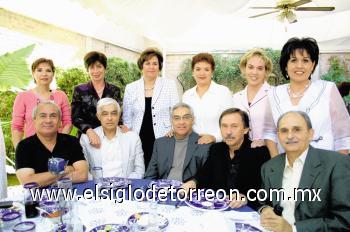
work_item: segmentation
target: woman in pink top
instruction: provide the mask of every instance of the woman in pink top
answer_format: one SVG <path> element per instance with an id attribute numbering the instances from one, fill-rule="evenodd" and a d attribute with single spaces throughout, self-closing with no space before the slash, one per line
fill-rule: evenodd
<path id="1" fill-rule="evenodd" d="M 55 68 L 52 60 L 44 58 L 40 58 L 33 62 L 31 69 L 36 84 L 35 88 L 19 93 L 16 98 L 14 103 L 12 117 L 12 141 L 15 148 L 19 142 L 23 139 L 23 134 L 26 138 L 35 134 L 35 130 L 32 115 L 32 111 L 39 101 L 53 101 L 60 107 L 62 114 L 62 124 L 59 132 L 69 134 L 72 128 L 71 115 L 71 111 L 68 99 L 65 93 L 59 90 L 51 90 L 49 86 L 52 81 L 54 76 Z"/>
<path id="2" fill-rule="evenodd" d="M 247 86 L 241 91 L 236 93 L 233 97 L 234 107 L 238 108 L 248 113 L 250 121 L 250 139 L 252 140 L 251 147 L 257 147 L 265 145 L 263 137 L 265 108 L 268 101 L 268 92 L 270 89 L 270 85 L 266 81 L 271 73 L 273 68 L 272 61 L 267 56 L 264 50 L 255 47 L 243 55 L 240 61 L 240 69 L 243 76 L 247 81 Z"/>

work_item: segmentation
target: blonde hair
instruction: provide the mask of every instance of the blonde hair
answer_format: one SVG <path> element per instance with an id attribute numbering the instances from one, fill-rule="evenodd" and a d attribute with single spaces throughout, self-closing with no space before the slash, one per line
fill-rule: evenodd
<path id="1" fill-rule="evenodd" d="M 271 59 L 267 56 L 264 50 L 260 48 L 253 48 L 244 54 L 241 58 L 239 68 L 240 66 L 241 73 L 243 69 L 244 70 L 247 64 L 248 60 L 255 56 L 257 56 L 261 58 L 264 62 L 265 64 L 266 78 L 269 77 L 272 72 L 273 66 Z"/>

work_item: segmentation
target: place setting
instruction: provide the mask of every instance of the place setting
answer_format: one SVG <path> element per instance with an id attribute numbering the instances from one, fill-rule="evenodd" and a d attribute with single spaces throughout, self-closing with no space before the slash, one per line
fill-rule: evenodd
<path id="1" fill-rule="evenodd" d="M 210 198 L 206 198 L 205 195 L 204 191 L 199 191 L 198 195 L 198 191 L 192 193 L 192 196 L 188 196 L 185 202 L 187 205 L 194 209 L 202 211 L 223 211 L 229 208 L 229 204 L 230 202 L 227 198 L 223 198 L 219 199 L 214 197 Z"/>

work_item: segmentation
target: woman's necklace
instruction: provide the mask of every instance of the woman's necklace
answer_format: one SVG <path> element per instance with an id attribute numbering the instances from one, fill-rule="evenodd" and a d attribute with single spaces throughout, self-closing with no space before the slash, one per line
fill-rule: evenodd
<path id="1" fill-rule="evenodd" d="M 304 96 L 304 94 L 311 84 L 311 81 L 309 81 L 305 86 L 303 90 L 295 93 L 293 93 L 290 87 L 290 84 L 288 85 L 287 90 L 290 97 L 294 99 L 296 98 L 300 98 Z"/>

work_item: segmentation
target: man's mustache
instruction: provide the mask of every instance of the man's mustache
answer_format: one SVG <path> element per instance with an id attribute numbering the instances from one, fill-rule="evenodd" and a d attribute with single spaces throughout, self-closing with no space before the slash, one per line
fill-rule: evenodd
<path id="1" fill-rule="evenodd" d="M 284 142 L 287 144 L 291 144 L 299 142 L 296 140 L 291 140 L 293 139 L 288 140 L 288 139 Z"/>
<path id="2" fill-rule="evenodd" d="M 236 138 L 232 135 L 227 135 L 227 136 L 223 138 L 225 139 L 232 139 Z"/>

